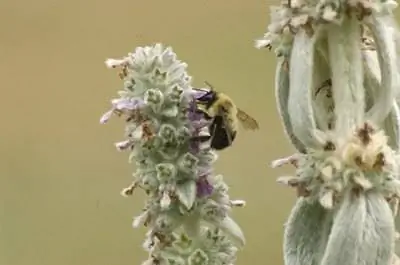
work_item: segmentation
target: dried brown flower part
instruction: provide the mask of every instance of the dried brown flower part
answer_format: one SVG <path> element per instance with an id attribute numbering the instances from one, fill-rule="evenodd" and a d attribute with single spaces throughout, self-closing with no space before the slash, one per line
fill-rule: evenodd
<path id="1" fill-rule="evenodd" d="M 324 147 L 323 148 L 324 151 L 335 151 L 336 149 L 336 148 L 335 144 L 331 141 L 327 141 Z"/>
<path id="2" fill-rule="evenodd" d="M 142 126 L 143 138 L 145 140 L 149 140 L 153 138 L 154 134 L 154 130 L 152 126 L 150 121 L 145 121 L 147 122 L 144 122 Z"/>
<path id="3" fill-rule="evenodd" d="M 394 164 L 393 157 L 393 151 L 387 144 L 387 137 L 383 130 L 377 130 L 374 126 L 367 122 L 365 122 L 355 130 L 355 134 L 345 141 L 341 148 L 341 158 L 343 162 L 350 166 L 354 166 L 362 171 L 391 171 L 390 167 L 386 168 L 390 164 Z"/>
<path id="4" fill-rule="evenodd" d="M 137 183 L 135 182 L 133 183 L 129 186 L 126 188 L 125 188 L 121 191 L 121 195 L 125 197 L 132 195 L 137 186 Z"/>
<path id="5" fill-rule="evenodd" d="M 356 130 L 356 134 L 364 145 L 365 145 L 369 144 L 371 140 L 371 136 L 375 131 L 375 130 L 372 126 L 372 125 L 367 122 L 365 122 L 361 127 Z"/>

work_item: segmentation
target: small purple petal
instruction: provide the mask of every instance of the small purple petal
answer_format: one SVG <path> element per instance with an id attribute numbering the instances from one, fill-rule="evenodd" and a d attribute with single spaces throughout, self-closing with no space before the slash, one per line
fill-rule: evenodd
<path id="1" fill-rule="evenodd" d="M 113 109 L 109 111 L 104 114 L 103 115 L 100 119 L 100 123 L 103 124 L 107 123 L 108 121 L 111 117 L 113 113 L 114 109 Z"/>
<path id="2" fill-rule="evenodd" d="M 121 142 L 115 143 L 115 145 L 118 151 L 123 151 L 127 149 L 133 145 L 133 142 L 129 140 L 126 140 Z"/>
<path id="3" fill-rule="evenodd" d="M 189 111 L 191 112 L 195 112 L 196 108 L 196 104 L 195 100 L 191 100 L 189 103 Z"/>
<path id="4" fill-rule="evenodd" d="M 195 112 L 189 112 L 188 118 L 192 121 L 198 121 L 204 118 L 204 114 L 202 114 L 202 113 L 198 111 L 193 111 Z"/>
<path id="5" fill-rule="evenodd" d="M 197 140 L 190 140 L 189 143 L 189 152 L 192 154 L 197 154 L 200 150 L 199 145 L 199 141 Z"/>
<path id="6" fill-rule="evenodd" d="M 208 181 L 206 177 L 207 176 L 200 176 L 196 183 L 197 187 L 197 196 L 200 197 L 207 196 L 211 195 L 213 191 L 213 187 Z"/>
<path id="7" fill-rule="evenodd" d="M 197 121 L 202 119 L 203 117 L 204 119 L 204 114 L 197 109 L 195 101 L 191 101 L 189 104 L 188 115 L 188 119 L 191 121 Z"/>

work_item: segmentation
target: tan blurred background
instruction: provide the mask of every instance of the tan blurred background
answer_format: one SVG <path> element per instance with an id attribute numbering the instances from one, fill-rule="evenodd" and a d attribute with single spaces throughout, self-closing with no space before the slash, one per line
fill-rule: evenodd
<path id="1" fill-rule="evenodd" d="M 293 172 L 292 167 L 272 171 L 268 165 L 272 159 L 292 153 L 293 149 L 285 138 L 275 109 L 274 84 L 275 57 L 272 52 L 256 50 L 253 46 L 253 40 L 262 36 L 268 23 L 269 3 L 263 0 L 195 0 L 146 1 L 130 0 L 99 1 L 89 0 L 48 0 L 26 1 L 2 0 L 0 4 L 0 83 L 1 87 L 0 174 L 0 265 L 138 265 L 147 255 L 140 247 L 146 230 L 131 228 L 131 218 L 139 212 L 143 204 L 143 195 L 140 191 L 128 200 L 119 195 L 120 190 L 130 183 L 133 169 L 127 162 L 127 153 L 117 153 L 112 143 L 122 139 L 123 131 L 122 123 L 116 119 L 103 126 L 99 125 L 99 117 L 109 108 L 110 100 L 121 86 L 116 71 L 106 69 L 103 62 L 106 58 L 123 56 L 137 46 L 161 42 L 172 46 L 180 59 L 187 62 L 196 86 L 206 80 L 235 99 L 238 105 L 258 119 L 262 129 L 255 133 L 241 131 L 233 148 L 221 153 L 216 172 L 224 174 L 231 188 L 231 197 L 247 199 L 247 208 L 235 210 L 234 215 L 247 236 L 247 246 L 239 254 L 237 264 L 282 264 L 281 246 L 283 225 L 294 199 L 292 191 L 275 183 L 276 176 Z"/>

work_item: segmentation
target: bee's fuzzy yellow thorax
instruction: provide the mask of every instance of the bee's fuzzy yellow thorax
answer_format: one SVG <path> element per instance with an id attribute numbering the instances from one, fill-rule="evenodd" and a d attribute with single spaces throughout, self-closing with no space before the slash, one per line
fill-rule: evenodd
<path id="1" fill-rule="evenodd" d="M 211 116 L 224 115 L 226 120 L 227 120 L 229 126 L 231 126 L 231 129 L 236 130 L 238 125 L 237 114 L 238 111 L 236 106 L 231 98 L 224 94 L 220 93 L 219 93 L 216 100 L 215 101 L 212 105 L 209 110 Z"/>
<path id="2" fill-rule="evenodd" d="M 215 101 L 210 108 L 212 109 L 214 115 L 212 116 L 218 115 L 219 109 L 222 108 L 227 112 L 232 112 L 236 114 L 237 112 L 237 111 L 236 107 L 231 98 L 230 98 L 224 94 L 219 93 L 216 100 Z"/>

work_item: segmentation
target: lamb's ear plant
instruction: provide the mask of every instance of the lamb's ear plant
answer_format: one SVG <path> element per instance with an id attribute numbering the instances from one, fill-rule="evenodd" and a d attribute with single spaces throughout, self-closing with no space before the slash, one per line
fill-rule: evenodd
<path id="1" fill-rule="evenodd" d="M 149 255 L 144 264 L 164 265 L 229 265 L 235 262 L 237 250 L 245 244 L 244 236 L 239 226 L 229 215 L 233 206 L 244 206 L 244 201 L 229 199 L 228 188 L 221 175 L 214 175 L 213 165 L 218 155 L 210 148 L 209 143 L 202 143 L 197 140 L 201 136 L 209 135 L 208 127 L 209 123 L 202 115 L 195 111 L 195 100 L 199 92 L 191 88 L 191 78 L 186 71 L 187 65 L 177 59 L 176 55 L 170 47 L 165 48 L 160 44 L 136 48 L 134 52 L 121 59 L 110 59 L 105 62 L 109 68 L 121 68 L 120 76 L 123 80 L 123 88 L 118 92 L 119 97 L 112 100 L 112 107 L 101 119 L 101 123 L 107 122 L 112 115 L 125 119 L 125 140 L 116 144 L 117 150 L 129 152 L 129 161 L 134 162 L 136 170 L 132 184 L 121 192 L 125 196 L 131 195 L 135 189 L 141 189 L 148 195 L 142 211 L 133 221 L 133 227 L 144 225 L 148 230 L 143 246 Z"/>
<path id="2" fill-rule="evenodd" d="M 399 34 L 391 11 L 398 5 L 393 0 L 290 0 L 272 8 L 271 21 L 265 37 L 255 42 L 258 48 L 274 48 L 278 58 L 278 64 L 275 84 L 279 112 L 286 132 L 297 151 L 294 155 L 273 162 L 273 166 L 280 166 L 289 162 L 297 168 L 295 176 L 278 178 L 280 182 L 297 189 L 298 198 L 291 212 L 285 227 L 283 248 L 285 265 L 388 265 L 393 262 L 396 235 L 395 222 L 400 195 L 399 166 L 399 107 L 396 101 L 400 86 Z"/>

